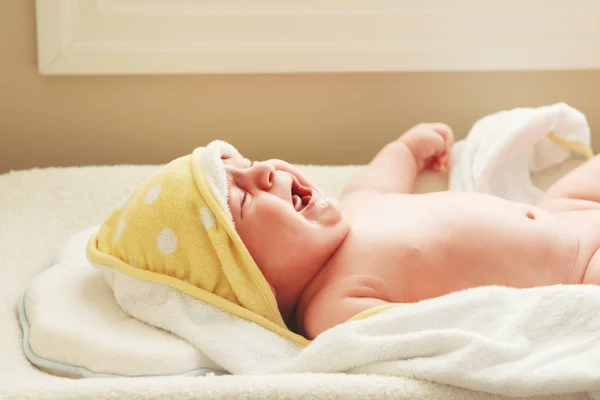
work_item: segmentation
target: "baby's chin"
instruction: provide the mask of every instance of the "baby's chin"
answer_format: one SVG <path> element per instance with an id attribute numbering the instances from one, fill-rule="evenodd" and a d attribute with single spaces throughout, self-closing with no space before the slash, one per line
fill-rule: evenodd
<path id="1" fill-rule="evenodd" d="M 344 214 L 341 205 L 337 199 L 317 189 L 313 189 L 313 201 L 309 208 L 305 210 L 304 216 L 307 220 L 325 226 L 330 226 L 338 224 L 344 220 Z"/>

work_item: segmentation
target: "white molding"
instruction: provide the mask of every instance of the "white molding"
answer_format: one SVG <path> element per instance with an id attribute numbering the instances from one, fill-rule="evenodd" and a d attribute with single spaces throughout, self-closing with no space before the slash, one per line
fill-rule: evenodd
<path id="1" fill-rule="evenodd" d="M 600 69 L 600 0 L 588 0 L 283 0 L 36 0 L 38 39 L 38 66 L 40 73 L 48 75 L 115 74 L 228 73 L 347 72 L 378 71 L 445 71 L 579 69 Z"/>

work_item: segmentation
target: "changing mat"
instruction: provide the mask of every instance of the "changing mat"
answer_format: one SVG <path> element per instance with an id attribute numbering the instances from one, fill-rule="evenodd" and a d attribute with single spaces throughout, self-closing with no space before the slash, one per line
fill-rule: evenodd
<path id="1" fill-rule="evenodd" d="M 33 309 L 30 313 L 38 317 L 28 323 L 22 308 L 20 312 L 25 333 L 24 347 L 30 360 L 47 371 L 61 375 L 109 377 L 115 375 L 197 375 L 209 372 L 221 373 L 220 368 L 190 344 L 173 335 L 144 324 L 124 313 L 116 302 L 101 272 L 90 267 L 82 254 L 92 228 L 81 232 L 68 241 L 56 258 L 54 266 L 46 270 L 36 278 L 29 290 L 36 295 L 29 299 L 28 308 Z M 572 161 L 534 176 L 533 182 L 540 187 L 546 187 L 557 178 L 581 162 Z M 418 184 L 419 192 L 425 192 L 444 189 L 446 181 L 443 176 L 427 173 L 420 177 Z M 53 295 L 48 295 L 47 290 L 52 290 Z M 353 170 L 352 174 L 356 173 L 356 168 L 347 168 Z"/>
<path id="2" fill-rule="evenodd" d="M 95 335 L 83 334 L 83 330 L 77 331 L 78 327 L 86 327 L 84 323 L 78 325 L 74 316 L 85 308 L 86 300 L 97 295 L 102 291 L 84 291 L 77 293 L 66 293 L 61 301 L 57 300 L 53 305 L 60 307 L 64 312 L 56 313 L 56 319 L 52 321 L 40 316 L 49 314 L 51 303 L 48 296 L 31 296 L 32 301 L 29 296 L 21 309 L 21 316 L 25 331 L 31 333 L 30 338 L 26 342 L 25 348 L 30 345 L 33 354 L 37 345 L 38 352 L 46 352 L 42 356 L 36 353 L 31 361 L 36 362 L 33 358 L 38 357 L 38 361 L 43 360 L 50 361 L 41 366 L 45 368 L 81 375 L 98 375 L 122 374 L 126 370 L 132 375 L 193 374 L 205 372 L 204 368 L 213 368 L 217 366 L 198 351 L 197 347 L 190 347 L 186 342 L 180 343 L 179 339 L 173 340 L 166 332 L 156 331 L 151 334 L 145 335 L 145 329 L 155 329 L 137 322 L 132 324 L 116 304 L 104 307 L 103 312 L 112 313 L 110 320 L 114 322 L 112 335 L 123 335 L 127 329 L 120 330 L 119 326 L 131 325 L 136 327 L 128 330 L 137 334 L 122 338 L 121 343 L 130 343 L 141 340 L 148 340 L 147 344 L 167 343 L 170 339 L 169 345 L 176 349 L 175 356 L 170 360 L 177 361 L 173 364 L 169 361 L 162 367 L 158 366 L 159 362 L 152 366 L 152 360 L 158 361 L 162 357 L 169 357 L 164 353 L 158 351 L 145 354 L 145 362 L 141 363 L 132 362 L 127 366 L 122 365 L 120 369 L 115 367 L 120 357 L 131 357 L 132 353 L 126 351 L 137 351 L 135 346 L 131 346 L 125 351 L 113 342 L 104 344 L 98 337 L 104 335 Z M 220 354 L 216 349 L 218 345 L 209 349 L 212 353 L 209 358 L 219 359 L 219 365 L 233 372 L 252 373 L 253 364 L 262 364 L 262 368 L 256 368 L 256 372 L 292 372 L 315 371 L 314 366 L 308 367 L 302 363 L 301 357 L 318 354 L 327 355 L 322 346 L 332 349 L 326 342 L 327 336 L 343 334 L 344 326 L 339 329 L 334 329 L 321 336 L 292 362 L 285 365 L 286 354 L 290 355 L 298 353 L 298 349 L 282 343 L 278 343 L 267 335 L 263 338 L 266 343 L 264 348 L 258 348 L 260 355 L 254 354 L 257 358 L 248 360 L 246 364 L 240 359 L 233 360 L 237 365 L 228 365 L 226 358 L 232 349 L 222 350 Z M 459 384 L 464 387 L 482 390 L 486 389 L 486 379 L 480 380 L 462 381 L 460 376 L 445 375 L 438 371 L 436 376 L 435 368 L 428 367 L 423 374 L 416 373 L 417 369 L 412 368 L 404 369 L 404 373 L 400 373 L 404 367 L 396 365 L 389 365 L 387 369 L 364 365 L 354 364 L 346 358 L 334 359 L 323 360 L 317 371 L 345 371 L 359 373 L 375 372 L 417 376 L 426 379 L 434 379 L 440 382 Z M 77 254 L 80 238 L 76 237 L 67 246 L 55 263 L 55 267 L 48 271 L 37 279 L 32 288 L 39 282 L 41 287 L 61 280 L 59 274 L 67 274 L 67 268 L 83 268 Z M 45 337 L 45 331 L 51 335 L 56 335 L 50 337 L 58 338 L 63 334 L 63 339 L 71 335 L 71 342 L 79 351 L 73 349 L 71 357 L 64 357 L 65 351 L 58 351 L 53 354 L 47 349 L 47 345 L 40 345 L 40 343 L 52 343 L 47 340 L 35 341 L 36 334 L 40 337 Z M 543 171 L 534 177 L 533 182 L 543 188 L 564 172 L 572 167 L 572 163 L 559 164 L 558 168 Z M 418 191 L 423 192 L 435 190 L 442 190 L 446 188 L 443 176 L 426 174 L 419 179 Z M 527 394 L 527 387 L 524 391 L 518 384 L 515 385 L 516 391 L 509 388 L 502 388 L 503 383 L 501 379 L 494 391 L 509 394 Z M 108 284 L 112 286 L 117 295 L 116 285 L 138 284 L 125 282 L 121 277 L 107 276 Z M 137 302 L 117 297 L 117 301 L 130 313 Z M 233 349 L 244 347 L 246 337 L 230 337 Z M 166 304 L 156 304 L 154 308 L 158 313 L 178 310 Z M 81 282 L 94 282 L 94 279 L 101 278 L 101 272 L 89 269 L 97 276 L 85 278 L 85 273 L 79 277 Z M 327 185 L 320 185 L 317 180 L 318 184 L 334 195 L 338 191 L 342 184 L 338 183 L 338 187 L 328 189 Z M 353 344 L 352 339 L 346 343 L 338 340 L 342 347 L 334 350 L 338 353 L 349 345 Z M 149 293 L 155 293 L 165 288 L 147 286 L 145 290 Z M 467 294 L 462 296 L 476 296 L 470 300 L 481 300 L 481 294 L 474 290 L 473 294 Z M 270 371 L 265 366 L 269 364 L 278 364 L 278 371 Z M 505 299 L 512 298 L 517 299 L 520 295 L 512 295 L 508 293 L 500 293 Z M 381 313 L 378 318 L 383 318 L 397 311 L 389 310 Z M 67 326 L 62 333 L 57 333 L 57 326 Z M 90 351 L 90 349 L 107 350 L 103 357 L 98 355 L 103 351 Z M 246 325 L 242 331 L 246 334 L 253 328 Z M 373 319 L 366 325 L 373 324 L 377 325 L 379 319 Z M 413 357 L 422 358 L 423 353 L 413 353 Z M 66 324 L 61 319 L 61 315 L 71 320 Z M 138 310 L 133 312 L 139 317 L 145 312 Z M 73 296 L 81 301 L 76 302 L 67 300 Z M 150 319 L 149 324 L 156 325 L 152 320 L 153 316 L 145 315 Z M 361 167 L 353 167 L 353 173 L 357 173 Z M 536 295 L 543 297 L 548 294 L 541 292 Z M 592 385 L 583 387 L 587 390 L 592 390 Z M 56 359 L 58 353 L 62 354 L 62 359 Z M 555 389 L 561 390 L 560 381 Z M 210 310 L 206 310 L 204 317 L 210 314 Z M 114 351 L 114 357 L 109 356 L 110 351 Z M 256 332 L 257 337 L 265 333 Z M 36 295 L 44 291 L 38 289 Z M 469 301 L 466 297 L 459 301 Z M 76 340 L 72 340 L 74 336 L 80 336 Z M 382 342 L 377 347 L 382 350 Z M 352 337 L 352 332 L 345 332 Z M 561 387 L 567 391 L 572 389 Z M 543 393 L 533 391 L 532 394 Z M 69 306 L 72 311 L 66 311 Z M 377 352 L 371 351 L 371 356 Z M 136 367 L 138 372 L 132 372 Z M 363 360 L 368 359 L 364 354 Z M 181 365 L 176 369 L 175 364 Z M 95 323 L 90 319 L 90 324 Z M 142 293 L 141 289 L 136 293 Z M 185 304 L 185 298 L 181 304 Z M 211 333 L 216 334 L 217 330 Z M 200 322 L 206 324 L 204 320 Z M 140 350 L 144 346 L 139 346 Z"/>
<path id="3" fill-rule="evenodd" d="M 24 331 L 24 352 L 31 362 L 53 374 L 76 377 L 147 376 L 164 375 L 187 375 L 220 374 L 225 372 L 190 343 L 174 335 L 141 322 L 123 312 L 101 272 L 91 267 L 85 256 L 85 250 L 89 237 L 96 227 L 91 227 L 76 234 L 64 245 L 57 255 L 52 266 L 36 277 L 27 291 L 27 303 L 24 296 L 18 304 L 19 317 Z M 559 177 L 582 162 L 573 160 L 532 176 L 537 187 L 546 188 Z M 417 193 L 447 190 L 448 177 L 443 174 L 425 172 L 417 180 Z M 355 176 L 363 167 L 300 167 L 307 172 L 326 169 L 338 175 Z M 339 192 L 339 187 L 324 182 L 326 187 Z"/>

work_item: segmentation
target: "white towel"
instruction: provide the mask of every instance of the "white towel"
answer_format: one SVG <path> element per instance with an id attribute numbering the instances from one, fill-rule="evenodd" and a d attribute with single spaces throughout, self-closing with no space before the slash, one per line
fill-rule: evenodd
<path id="1" fill-rule="evenodd" d="M 500 196 L 511 200 L 534 204 L 543 192 L 531 182 L 530 174 L 555 166 L 565 161 L 571 154 L 571 150 L 581 152 L 586 158 L 590 156 L 590 129 L 585 116 L 579 111 L 563 103 L 537 108 L 520 108 L 500 112 L 487 116 L 476 122 L 465 140 L 456 143 L 453 149 L 453 166 L 450 176 L 449 189 L 456 191 L 475 191 Z"/>
<path id="2" fill-rule="evenodd" d="M 317 372 L 373 373 L 416 378 L 481 391 L 512 396 L 528 396 L 600 390 L 600 318 L 596 318 L 600 305 L 600 288 L 595 286 L 557 286 L 529 289 L 485 287 L 460 292 L 415 304 L 400 305 L 364 319 L 339 325 L 317 337 L 308 347 L 301 349 L 274 334 L 255 325 L 230 316 L 191 297 L 165 286 L 141 281 L 107 269 L 118 301 L 125 311 L 152 325 L 161 327 L 185 338 L 218 364 L 235 374 L 253 374 Z"/>

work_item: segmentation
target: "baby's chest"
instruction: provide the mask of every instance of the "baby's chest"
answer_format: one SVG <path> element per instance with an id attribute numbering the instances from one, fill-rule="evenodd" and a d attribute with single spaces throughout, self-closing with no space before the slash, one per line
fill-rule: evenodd
<path id="1" fill-rule="evenodd" d="M 329 280 L 334 290 L 342 289 L 351 291 L 360 288 L 368 288 L 374 297 L 394 302 L 406 302 L 404 294 L 408 288 L 406 282 L 415 281 L 417 270 L 419 275 L 423 275 L 425 265 L 430 264 L 427 260 L 434 246 L 432 242 L 423 242 L 415 235 L 411 236 L 405 228 L 398 226 L 379 226 L 379 229 L 367 229 L 363 226 L 361 230 L 355 230 L 346 241 L 331 267 L 334 278 Z"/>
<path id="2" fill-rule="evenodd" d="M 489 285 L 501 285 L 515 287 L 527 287 L 565 282 L 569 266 L 572 262 L 576 243 L 574 236 L 554 225 L 543 221 L 533 221 L 525 217 L 513 218 L 514 214 L 492 215 L 477 219 L 465 215 L 461 220 L 451 217 L 432 220 L 427 216 L 414 214 L 403 218 L 357 218 L 353 223 L 353 232 L 348 241 L 339 274 L 355 275 L 368 274 L 376 276 L 386 283 L 384 296 L 395 302 L 412 302 L 439 296 L 468 288 Z"/>
<path id="3" fill-rule="evenodd" d="M 406 259 L 422 258 L 428 252 L 433 251 L 447 241 L 446 235 L 441 235 L 434 219 L 416 210 L 412 213 L 396 211 L 391 207 L 387 209 L 379 209 L 357 215 L 353 219 L 351 225 L 351 232 L 346 242 L 346 251 L 352 259 L 356 260 L 357 266 L 372 265 L 386 265 L 386 270 L 391 266 L 399 267 Z"/>

